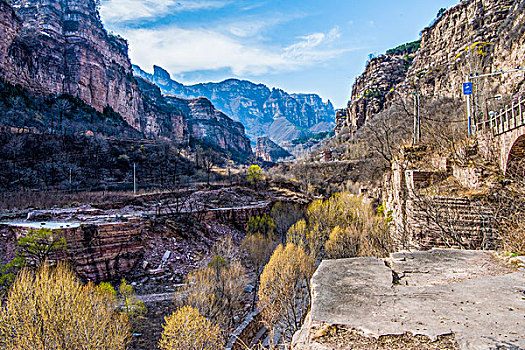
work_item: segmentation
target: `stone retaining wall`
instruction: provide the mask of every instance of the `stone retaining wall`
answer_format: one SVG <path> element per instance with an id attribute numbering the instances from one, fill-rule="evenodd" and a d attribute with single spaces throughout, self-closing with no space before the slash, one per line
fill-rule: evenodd
<path id="1" fill-rule="evenodd" d="M 392 217 L 392 231 L 396 249 L 429 249 L 435 247 L 454 247 L 472 249 L 486 249 L 493 248 L 495 239 L 493 232 L 493 216 L 491 210 L 480 203 L 467 198 L 457 197 L 445 197 L 425 195 L 421 195 L 419 189 L 424 188 L 432 183 L 432 179 L 439 173 L 428 171 L 406 170 L 406 164 L 397 161 L 393 166 L 391 175 L 385 179 L 385 190 L 384 201 L 387 211 Z M 471 173 L 467 171 L 462 179 L 474 183 L 471 177 L 466 176 Z"/>

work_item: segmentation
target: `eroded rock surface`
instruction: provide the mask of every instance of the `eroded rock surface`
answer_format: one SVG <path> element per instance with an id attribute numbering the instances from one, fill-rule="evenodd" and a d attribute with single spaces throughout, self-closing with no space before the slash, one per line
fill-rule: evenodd
<path id="1" fill-rule="evenodd" d="M 312 280 L 313 300 L 311 312 L 303 328 L 294 338 L 296 349 L 339 349 L 316 338 L 319 331 L 328 325 L 335 325 L 358 331 L 361 335 L 371 338 L 408 334 L 424 336 L 433 341 L 444 335 L 453 334 L 459 349 L 520 349 L 525 347 L 525 271 L 510 270 L 495 259 L 490 252 L 435 249 L 427 252 L 405 252 L 393 254 L 389 259 L 361 258 L 323 261 Z M 432 347 L 421 347 L 428 350 Z"/>
<path id="2" fill-rule="evenodd" d="M 462 85 L 468 74 L 476 75 L 521 67 L 524 55 L 522 45 L 524 36 L 523 23 L 525 16 L 525 9 L 523 1 L 504 0 L 464 0 L 447 10 L 428 27 L 422 30 L 420 49 L 413 54 L 399 56 L 388 54 L 370 60 L 363 74 L 357 78 L 353 86 L 351 99 L 346 110 L 336 117 L 336 132 L 348 127 L 354 131 L 387 107 L 391 100 L 401 104 L 400 95 L 411 105 L 414 91 L 419 91 L 424 99 L 439 98 L 462 98 Z M 480 98 L 479 105 L 486 103 L 485 98 L 496 94 L 513 95 L 523 90 L 523 74 L 507 74 L 477 80 L 475 86 L 476 92 L 474 98 Z"/>
<path id="3" fill-rule="evenodd" d="M 65 256 L 70 262 L 78 274 L 85 280 L 100 281 L 118 278 L 132 269 L 144 253 L 144 248 L 141 236 L 142 236 L 146 222 L 135 221 L 129 222 L 109 222 L 97 224 L 63 223 L 57 230 L 61 232 L 67 243 Z M 2 245 L 14 247 L 14 239 L 27 235 L 29 231 L 36 228 L 28 224 L 0 224 L 0 234 L 6 238 L 2 240 Z M 12 247 L 9 255 L 3 256 L 1 260 L 14 257 Z"/>
<path id="4" fill-rule="evenodd" d="M 128 45 L 124 39 L 108 34 L 99 18 L 95 1 L 63 0 L 58 1 L 38 0 L 12 0 L 12 6 L 18 19 L 11 22 L 5 21 L 2 26 L 8 35 L 0 39 L 4 58 L 0 60 L 0 77 L 13 84 L 19 84 L 36 94 L 68 94 L 76 96 L 101 112 L 107 106 L 120 113 L 129 124 L 139 130 L 139 113 L 140 95 L 132 75 L 132 69 L 128 54 Z M 1 2 L 2 17 L 11 14 L 13 10 L 6 4 Z"/>
<path id="5" fill-rule="evenodd" d="M 9 3 L 0 0 L 0 82 L 20 86 L 33 97 L 72 95 L 100 112 L 117 112 L 125 122 L 149 139 L 168 139 L 185 145 L 194 140 L 206 144 L 212 148 L 231 153 L 234 158 L 245 161 L 252 156 L 251 146 L 241 123 L 235 122 L 217 109 L 206 99 L 185 99 L 164 97 L 157 86 L 134 77 L 126 39 L 107 33 L 98 14 L 97 0 L 14 0 Z M 46 125 L 30 119 L 29 124 L 47 130 Z M 0 123 L 12 126 L 10 121 L 0 119 Z"/>
<path id="6" fill-rule="evenodd" d="M 354 130 L 364 125 L 366 121 L 382 110 L 387 100 L 387 94 L 391 93 L 393 88 L 398 84 L 404 81 L 410 64 L 407 58 L 399 56 L 382 55 L 371 60 L 367 65 L 364 73 L 357 78 L 352 88 L 351 100 L 348 105 L 345 113 L 349 118 L 347 121 Z"/>

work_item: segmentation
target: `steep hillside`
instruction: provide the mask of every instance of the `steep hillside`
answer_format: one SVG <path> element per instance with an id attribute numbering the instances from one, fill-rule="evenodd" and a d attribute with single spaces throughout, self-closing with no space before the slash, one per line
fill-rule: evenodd
<path id="1" fill-rule="evenodd" d="M 2 17 L 7 19 L 1 22 L 2 31 L 10 34 L 1 38 L 0 77 L 12 84 L 19 84 L 36 94 L 69 94 L 78 97 L 101 112 L 107 105 L 118 113 L 132 126 L 139 130 L 141 121 L 139 111 L 140 95 L 132 75 L 132 69 L 128 54 L 127 42 L 121 38 L 109 35 L 103 27 L 98 15 L 95 1 L 63 0 L 57 1 L 35 0 L 15 0 L 11 2 L 18 19 L 14 19 L 15 14 L 6 3 L 2 2 Z"/>
<path id="2" fill-rule="evenodd" d="M 347 107 L 345 115 L 347 118 L 346 122 L 354 129 L 360 128 L 367 120 L 382 110 L 387 100 L 386 97 L 396 85 L 404 81 L 410 64 L 410 58 L 408 57 L 390 55 L 382 55 L 369 61 L 363 74 L 357 78 L 352 88 L 351 100 Z"/>
<path id="3" fill-rule="evenodd" d="M 510 48 L 523 52 L 523 47 L 510 44 L 512 41 L 521 42 L 519 37 L 505 38 L 510 35 L 508 22 L 516 13 L 522 5 L 523 1 L 507 0 L 475 1 L 470 0 L 461 3 L 449 9 L 430 27 L 423 30 L 421 46 L 408 73 L 407 78 L 404 83 L 405 88 L 409 89 L 415 85 L 425 95 L 455 97 L 461 97 L 462 93 L 461 85 L 465 80 L 467 74 L 479 74 L 496 71 L 504 67 L 496 62 L 504 61 L 510 63 L 509 59 L 512 55 Z M 486 82 L 490 88 L 497 88 L 501 83 L 506 84 L 507 76 L 483 80 L 478 83 L 480 90 Z M 515 63 L 512 68 L 516 67 Z"/>
<path id="4" fill-rule="evenodd" d="M 468 75 L 476 75 L 521 67 L 524 54 L 522 43 L 524 38 L 523 21 L 525 5 L 523 1 L 505 0 L 478 1 L 467 0 L 457 4 L 440 15 L 432 25 L 422 31 L 420 48 L 412 55 L 398 56 L 387 54 L 371 60 L 362 76 L 356 80 L 347 110 L 339 113 L 337 131 L 346 126 L 356 129 L 362 126 L 366 121 L 383 110 L 391 102 L 397 100 L 402 96 L 408 99 L 414 91 L 420 91 L 422 99 L 449 98 L 462 99 L 462 85 Z M 474 114 L 480 121 L 483 117 L 487 98 L 500 93 L 509 99 L 516 93 L 523 90 L 523 74 L 518 73 L 478 79 L 474 82 Z"/>
<path id="5" fill-rule="evenodd" d="M 288 141 L 304 135 L 309 131 L 318 132 L 329 130 L 333 125 L 334 108 L 330 101 L 325 102 L 318 96 L 314 94 L 289 94 L 279 89 L 270 89 L 262 84 L 256 84 L 246 81 L 231 79 L 218 83 L 206 83 L 186 86 L 171 79 L 170 74 L 160 67 L 155 66 L 153 75 L 146 72 L 137 66 L 133 66 L 135 74 L 157 84 L 164 94 L 188 98 L 207 97 L 219 109 L 236 120 L 241 122 L 246 128 L 248 136 L 253 140 L 261 136 L 268 136 L 277 142 Z"/>
<path id="6" fill-rule="evenodd" d="M 174 136 L 170 138 L 184 144 L 192 143 L 196 141 L 223 153 L 228 153 L 234 158 L 241 161 L 245 161 L 252 156 L 250 141 L 245 134 L 243 124 L 234 121 L 214 107 L 210 101 L 204 98 L 186 99 L 162 95 L 159 87 L 143 79 L 138 78 L 138 85 L 143 96 L 144 115 L 149 115 L 147 129 L 154 135 L 163 135 L 170 134 Z"/>
<path id="7" fill-rule="evenodd" d="M 294 157 L 294 156 L 283 148 L 278 145 L 270 139 L 266 137 L 262 137 L 257 140 L 256 155 L 257 158 L 266 162 L 277 162 L 281 160 Z"/>
<path id="8" fill-rule="evenodd" d="M 108 134 L 108 128 L 91 125 L 83 125 L 81 121 L 84 117 L 70 112 L 71 104 L 57 102 L 56 97 L 66 96 L 83 102 L 100 113 L 115 115 L 137 131 L 136 136 L 157 139 L 167 139 L 183 145 L 200 142 L 220 151 L 227 151 L 237 159 L 244 161 L 252 155 L 249 141 L 245 136 L 243 127 L 215 109 L 212 105 L 201 100 L 165 99 L 154 85 L 138 81 L 133 75 L 132 67 L 128 54 L 127 42 L 121 38 L 107 33 L 100 20 L 97 8 L 97 1 L 62 0 L 58 1 L 34 0 L 13 0 L 10 6 L 7 2 L 0 0 L 0 67 L 0 81 L 10 86 L 16 86 L 19 92 L 23 90 L 24 102 L 21 107 L 20 96 L 9 96 L 3 106 L 4 117 L 0 120 L 0 124 L 17 127 L 26 126 L 38 127 L 41 131 L 57 130 L 62 131 L 67 127 L 71 133 L 89 130 L 117 137 L 127 135 L 115 133 L 114 129 Z M 50 105 L 56 104 L 55 109 L 60 113 L 60 122 L 33 111 L 28 100 L 45 100 Z M 68 116 L 69 120 L 63 120 L 63 114 Z M 70 123 L 72 117 L 77 123 Z"/>

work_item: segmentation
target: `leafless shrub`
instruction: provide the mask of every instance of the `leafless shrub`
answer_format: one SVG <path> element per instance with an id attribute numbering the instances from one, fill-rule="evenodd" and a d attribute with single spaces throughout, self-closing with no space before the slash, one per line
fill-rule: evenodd
<path id="1" fill-rule="evenodd" d="M 494 188 L 492 192 L 487 199 L 488 204 L 492 206 L 500 247 L 505 251 L 518 254 L 525 254 L 525 181 L 524 170 L 525 161 L 516 162 L 516 164 L 507 172 L 507 178 L 499 182 L 498 187 Z"/>
<path id="2" fill-rule="evenodd" d="M 388 165 L 389 165 L 399 152 L 402 146 L 409 142 L 411 134 L 411 125 L 412 119 L 406 103 L 402 98 L 394 100 L 391 105 L 382 112 L 378 114 L 366 124 L 364 128 L 358 133 L 357 137 L 365 143 L 369 151 L 378 156 Z"/>
<path id="3" fill-rule="evenodd" d="M 427 248 L 437 245 L 463 249 L 494 249 L 494 234 L 493 229 L 494 221 L 490 207 L 481 201 L 470 200 L 466 198 L 449 198 L 429 195 L 421 191 L 415 190 L 410 193 L 411 208 L 414 222 L 409 223 L 406 229 L 410 231 L 406 237 L 414 236 L 420 245 Z"/>
<path id="4" fill-rule="evenodd" d="M 189 274 L 187 278 L 187 282 L 186 293 L 187 297 L 186 304 L 194 307 L 200 311 L 202 315 L 220 325 L 221 329 L 226 332 L 230 331 L 234 323 L 234 317 L 239 309 L 240 310 L 244 295 L 244 289 L 246 281 L 245 270 L 239 261 L 229 262 L 220 256 L 216 256 L 207 266 L 194 271 Z"/>

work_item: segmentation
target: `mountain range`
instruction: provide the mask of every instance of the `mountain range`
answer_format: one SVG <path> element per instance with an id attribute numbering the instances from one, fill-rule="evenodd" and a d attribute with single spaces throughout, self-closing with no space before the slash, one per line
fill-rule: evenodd
<path id="1" fill-rule="evenodd" d="M 267 137 L 280 144 L 311 134 L 332 130 L 335 113 L 333 105 L 329 100 L 325 102 L 317 94 L 291 94 L 276 88 L 271 89 L 263 84 L 256 84 L 247 80 L 230 79 L 216 83 L 203 83 L 192 85 L 184 85 L 172 79 L 169 73 L 163 68 L 155 66 L 153 74 L 148 73 L 137 66 L 133 66 L 134 74 L 156 84 L 164 94 L 185 98 L 193 98 L 204 97 L 208 99 L 220 110 L 235 120 L 240 122 L 245 126 L 247 135 L 254 144 L 258 137 Z"/>
<path id="2" fill-rule="evenodd" d="M 143 79 L 134 77 L 126 39 L 107 32 L 102 23 L 98 11 L 98 0 L 13 0 L 8 2 L 0 0 L 0 83 L 15 87 L 16 96 L 6 96 L 6 102 L 0 105 L 0 126 L 37 128 L 42 132 L 49 133 L 48 129 L 63 130 L 68 127 L 72 133 L 79 133 L 78 125 L 91 131 L 110 129 L 96 126 L 107 121 L 89 118 L 80 125 L 84 117 L 71 112 L 71 104 L 64 103 L 61 108 L 55 99 L 63 97 L 78 100 L 99 113 L 101 117 L 113 116 L 127 127 L 134 129 L 138 137 L 161 140 L 169 140 L 184 146 L 201 143 L 224 154 L 229 154 L 241 161 L 245 161 L 254 155 L 242 124 L 234 121 L 214 107 L 211 102 L 203 98 L 189 99 L 163 96 L 157 86 Z M 46 104 L 53 105 L 60 109 L 58 121 L 49 112 L 50 118 L 43 118 L 43 112 L 27 107 L 28 102 L 44 99 Z M 103 136 L 124 136 L 115 133 L 113 128 L 112 134 Z M 76 127 L 72 127 L 72 120 L 77 120 Z M 24 99 L 20 97 L 22 88 Z"/>

